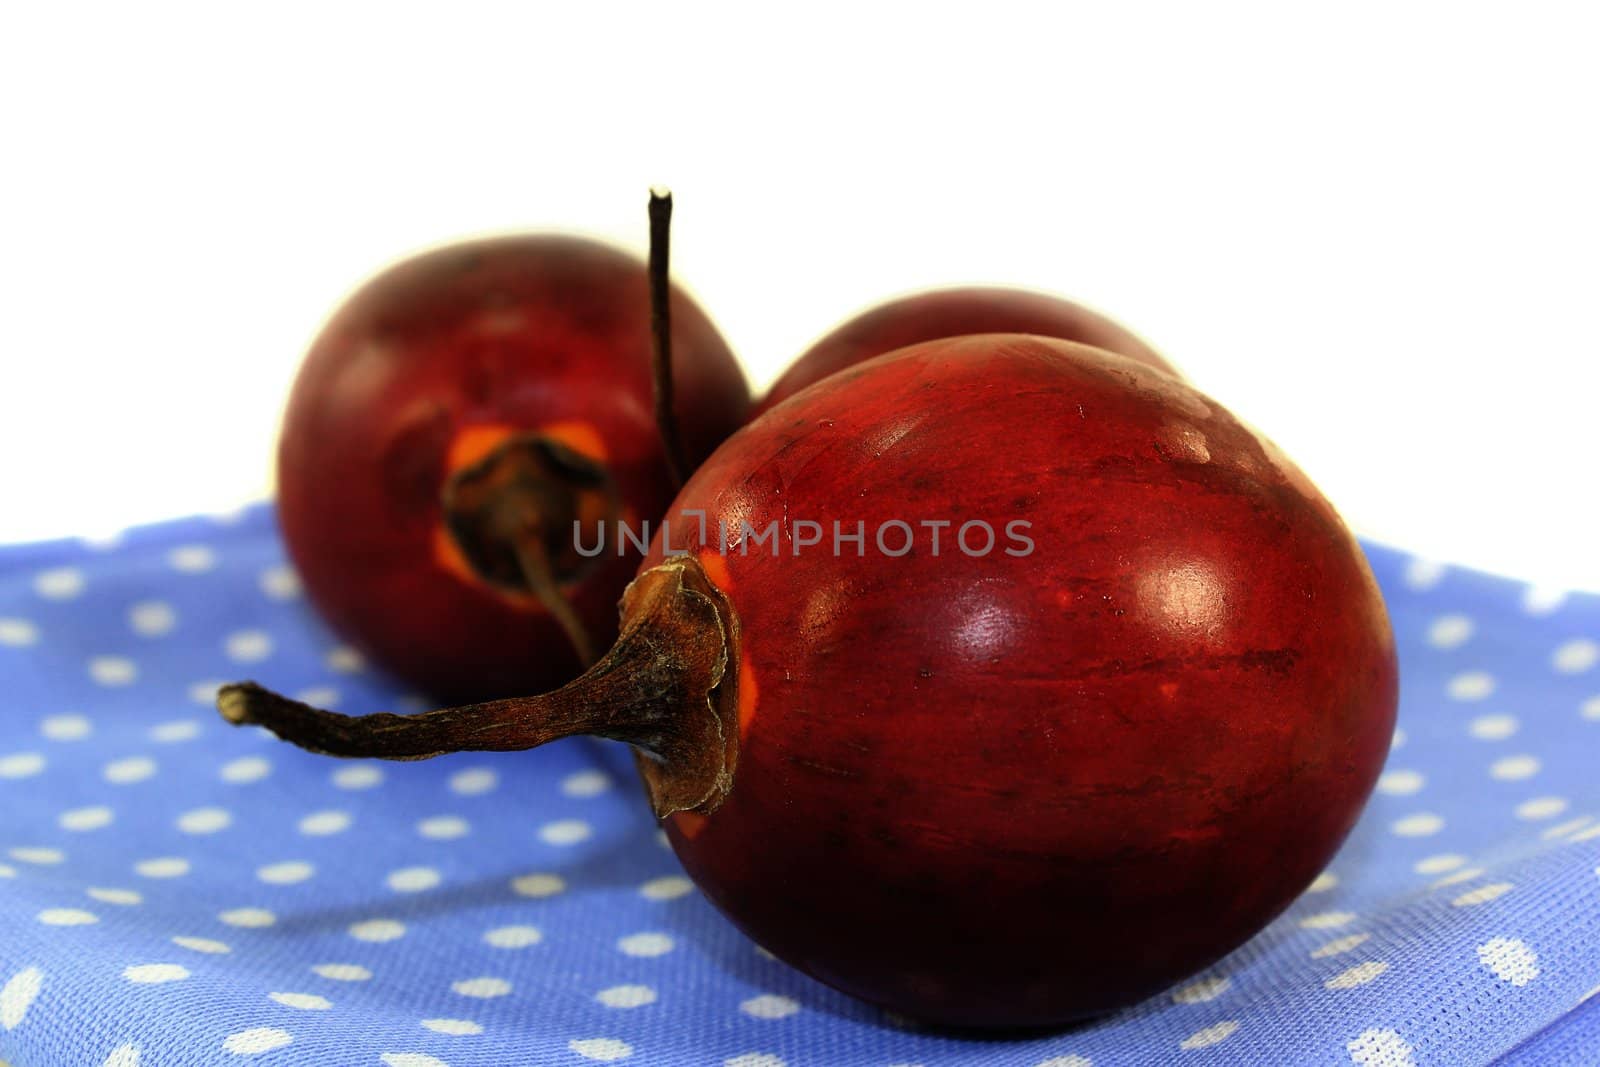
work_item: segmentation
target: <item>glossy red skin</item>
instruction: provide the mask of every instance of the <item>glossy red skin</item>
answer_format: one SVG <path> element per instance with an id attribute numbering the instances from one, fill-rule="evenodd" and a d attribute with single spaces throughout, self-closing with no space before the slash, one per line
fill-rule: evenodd
<path id="1" fill-rule="evenodd" d="M 924 535 L 911 556 L 836 558 L 828 551 L 728 553 L 719 582 L 737 619 L 741 702 L 756 688 L 728 799 L 708 816 L 671 815 L 667 832 L 686 869 L 716 905 L 761 945 L 827 984 L 909 1016 L 949 1025 L 1007 1027 L 1063 1024 L 1127 1006 L 1201 969 L 1244 942 L 1287 906 L 1328 863 L 1370 794 L 1393 733 L 1397 669 L 1385 607 L 1360 549 L 1330 506 L 1280 452 L 1188 385 L 1131 360 L 1079 345 L 1020 336 L 979 336 L 922 344 L 841 373 L 759 418 L 721 447 L 687 484 L 674 508 L 705 508 L 714 523 L 864 520 L 869 534 L 887 519 L 1031 520 L 1034 554 L 967 558 L 945 541 L 936 559 Z M 701 551 L 689 527 L 672 540 Z"/>
<path id="2" fill-rule="evenodd" d="M 752 415 L 759 415 L 817 381 L 876 356 L 917 343 L 963 335 L 989 333 L 1024 333 L 1078 342 L 1115 352 L 1176 375 L 1177 371 L 1139 337 L 1103 315 L 1059 297 L 1017 289 L 994 287 L 966 287 L 930 291 L 893 299 L 852 318 L 815 343 L 785 371 L 758 404 Z"/>
<path id="3" fill-rule="evenodd" d="M 674 494 L 653 417 L 648 296 L 644 261 L 602 244 L 565 236 L 531 234 L 453 245 L 404 261 L 370 280 L 339 309 L 313 344 L 294 385 L 277 454 L 279 518 L 290 554 L 314 603 L 333 627 L 380 665 L 442 701 L 458 702 L 546 690 L 569 680 L 581 670 L 570 644 L 552 618 L 529 602 L 519 606 L 441 566 L 435 548 L 447 450 L 464 427 L 502 425 L 529 430 L 574 419 L 592 426 L 608 451 L 607 466 L 636 522 L 662 513 Z M 688 449 L 698 461 L 742 422 L 750 400 L 743 373 L 714 326 L 686 294 L 674 290 L 672 301 L 678 409 Z M 570 596 L 601 649 L 616 635 L 616 603 L 637 562 L 611 555 Z"/>

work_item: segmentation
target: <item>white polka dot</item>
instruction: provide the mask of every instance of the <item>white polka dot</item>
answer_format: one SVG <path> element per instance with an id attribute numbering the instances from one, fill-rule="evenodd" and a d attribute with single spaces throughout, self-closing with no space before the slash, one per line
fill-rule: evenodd
<path id="1" fill-rule="evenodd" d="M 492 791 L 498 785 L 498 776 L 493 769 L 478 767 L 459 771 L 452 775 L 449 781 L 450 788 L 455 792 L 462 795 L 479 795 Z"/>
<path id="2" fill-rule="evenodd" d="M 423 837 L 435 840 L 446 840 L 460 838 L 470 832 L 470 826 L 466 820 L 458 816 L 432 816 L 416 823 L 416 831 Z"/>
<path id="3" fill-rule="evenodd" d="M 1546 829 L 1541 835 L 1542 839 L 1552 840 L 1562 838 L 1574 834 L 1589 824 L 1592 820 L 1592 816 L 1580 816 Z"/>
<path id="4" fill-rule="evenodd" d="M 1180 1043 L 1180 1048 L 1186 1051 L 1210 1047 L 1225 1040 L 1238 1030 L 1240 1023 L 1234 1019 L 1217 1023 L 1192 1034 Z"/>
<path id="5" fill-rule="evenodd" d="M 1500 882 L 1486 885 L 1459 895 L 1450 902 L 1454 907 L 1468 907 L 1493 901 L 1513 889 L 1513 884 L 1506 882 Z"/>
<path id="6" fill-rule="evenodd" d="M 1324 987 L 1329 990 L 1341 990 L 1354 988 L 1370 983 L 1389 970 L 1389 964 L 1381 961 L 1369 961 L 1349 968 L 1324 982 Z"/>
<path id="7" fill-rule="evenodd" d="M 64 829 L 77 832 L 94 830 L 110 825 L 114 819 L 114 812 L 107 806 L 94 806 L 65 811 L 58 818 L 58 824 Z"/>
<path id="8" fill-rule="evenodd" d="M 634 1049 L 628 1044 L 620 1040 L 611 1038 L 570 1039 L 567 1047 L 580 1056 L 593 1061 L 610 1062 L 626 1059 L 632 1055 Z"/>
<path id="9" fill-rule="evenodd" d="M 41 735 L 50 740 L 64 742 L 84 739 L 92 733 L 92 725 L 88 719 L 79 714 L 61 714 L 47 717 L 40 722 L 39 729 Z"/>
<path id="10" fill-rule="evenodd" d="M 691 892 L 695 886 L 689 879 L 680 875 L 670 875 L 654 879 L 641 886 L 639 891 L 645 898 L 655 901 L 666 901 L 681 897 Z"/>
<path id="11" fill-rule="evenodd" d="M 14 974 L 0 989 L 0 1029 L 13 1030 L 23 1022 L 29 1009 L 42 988 L 44 975 L 37 967 L 28 967 Z"/>
<path id="12" fill-rule="evenodd" d="M 231 947 L 222 942 L 210 939 L 184 936 L 175 936 L 171 940 L 177 946 L 205 954 L 226 954 L 231 952 Z"/>
<path id="13" fill-rule="evenodd" d="M 247 784 L 262 780 L 271 773 L 272 765 L 267 759 L 257 756 L 238 758 L 224 765 L 220 770 L 219 775 L 223 781 L 232 784 Z"/>
<path id="14" fill-rule="evenodd" d="M 151 740 L 160 743 L 174 743 L 191 740 L 200 734 L 200 724 L 193 720 L 177 720 L 158 724 L 150 728 L 148 734 Z"/>
<path id="15" fill-rule="evenodd" d="M 72 926 L 89 925 L 98 923 L 98 917 L 91 913 L 82 909 L 66 908 L 51 908 L 40 911 L 36 917 L 40 923 L 53 926 Z"/>
<path id="16" fill-rule="evenodd" d="M 1450 679 L 1447 688 L 1450 698 L 1460 701 L 1475 701 L 1484 699 L 1493 693 L 1496 687 L 1495 678 L 1486 672 L 1480 671 L 1471 671 L 1456 675 Z"/>
<path id="17" fill-rule="evenodd" d="M 13 647 L 26 647 L 35 644 L 38 638 L 38 630 L 29 620 L 13 617 L 0 617 L 0 646 Z"/>
<path id="18" fill-rule="evenodd" d="M 793 999 L 779 995 L 765 994 L 745 1000 L 740 1005 L 741 1012 L 752 1017 L 769 1020 L 781 1019 L 800 1012 L 800 1005 Z"/>
<path id="19" fill-rule="evenodd" d="M 178 817 L 176 824 L 179 830 L 185 833 L 198 835 L 217 832 L 229 826 L 232 821 L 232 815 L 222 808 L 208 807 L 184 812 Z"/>
<path id="20" fill-rule="evenodd" d="M 265 928 L 275 924 L 276 918 L 274 913 L 266 909 L 247 907 L 224 911 L 218 915 L 218 920 L 227 925 L 239 928 Z"/>
<path id="21" fill-rule="evenodd" d="M 352 924 L 348 929 L 350 936 L 362 941 L 380 943 L 396 940 L 405 934 L 406 928 L 403 923 L 388 919 L 371 919 Z"/>
<path id="22" fill-rule="evenodd" d="M 122 973 L 128 981 L 140 984 L 157 984 L 183 980 L 191 976 L 187 969 L 177 964 L 161 963 L 128 966 Z"/>
<path id="23" fill-rule="evenodd" d="M 354 649 L 346 646 L 339 646 L 329 650 L 324 659 L 324 664 L 330 670 L 336 673 L 347 674 L 361 672 L 365 667 L 365 661 L 361 654 Z"/>
<path id="24" fill-rule="evenodd" d="M 1568 802 L 1561 797 L 1546 796 L 1526 800 L 1515 809 L 1515 814 L 1519 819 L 1530 820 L 1541 820 L 1559 815 L 1567 810 Z"/>
<path id="25" fill-rule="evenodd" d="M 100 1067 L 140 1067 L 140 1051 L 137 1045 L 126 1043 L 112 1050 Z"/>
<path id="26" fill-rule="evenodd" d="M 1583 718 L 1592 721 L 1600 721 L 1600 694 L 1587 699 L 1580 707 L 1580 713 Z"/>
<path id="27" fill-rule="evenodd" d="M 1361 1067 L 1416 1067 L 1412 1054 L 1413 1048 L 1394 1030 L 1374 1028 L 1364 1031 L 1356 1038 L 1347 1043 L 1346 1047 L 1353 1063 Z"/>
<path id="28" fill-rule="evenodd" d="M 1497 937 L 1478 946 L 1477 955 L 1481 965 L 1498 978 L 1515 986 L 1525 986 L 1540 975 L 1536 953 L 1520 939 Z"/>
<path id="29" fill-rule="evenodd" d="M 244 663 L 257 663 L 267 658 L 272 654 L 274 645 L 270 635 L 261 630 L 245 630 L 230 634 L 226 639 L 224 645 L 226 655 L 235 662 Z"/>
<path id="30" fill-rule="evenodd" d="M 91 659 L 88 665 L 89 675 L 97 684 L 108 687 L 118 687 L 132 684 L 138 677 L 138 667 L 130 658 L 115 656 L 99 656 Z"/>
<path id="31" fill-rule="evenodd" d="M 331 980 L 348 982 L 369 980 L 372 976 L 372 972 L 364 966 L 351 964 L 320 964 L 312 967 L 313 972 L 322 977 Z"/>
<path id="32" fill-rule="evenodd" d="M 175 857 L 161 857 L 139 861 L 134 866 L 135 872 L 144 877 L 162 879 L 181 877 L 189 872 L 190 864 L 186 859 Z"/>
<path id="33" fill-rule="evenodd" d="M 108 782 L 114 784 L 132 784 L 146 780 L 156 774 L 158 768 L 154 760 L 147 757 L 129 757 L 106 764 L 102 771 L 103 778 Z"/>
<path id="34" fill-rule="evenodd" d="M 1369 940 L 1371 935 L 1367 933 L 1359 933 L 1339 938 L 1324 944 L 1311 952 L 1311 957 L 1316 959 L 1327 958 L 1345 953 L 1352 950 Z"/>
<path id="35" fill-rule="evenodd" d="M 281 1005 L 300 1010 L 327 1010 L 332 1007 L 332 1003 L 321 995 L 293 992 L 269 992 L 268 998 Z"/>
<path id="36" fill-rule="evenodd" d="M 606 773 L 596 770 L 587 770 L 568 775 L 561 783 L 561 792 L 570 797 L 584 798 L 596 796 L 607 791 L 612 786 L 612 780 Z"/>
<path id="37" fill-rule="evenodd" d="M 258 580 L 259 588 L 269 598 L 277 600 L 287 600 L 297 598 L 302 593 L 302 585 L 298 575 L 290 565 L 284 564 L 267 569 L 261 573 Z"/>
<path id="38" fill-rule="evenodd" d="M 657 994 L 651 987 L 642 985 L 620 985 L 603 990 L 596 994 L 595 999 L 604 1006 L 617 1009 L 630 1009 L 654 1003 L 657 999 Z"/>
<path id="39" fill-rule="evenodd" d="M 1528 614 L 1538 616 L 1553 614 L 1564 605 L 1568 597 L 1568 592 L 1564 589 L 1550 585 L 1530 584 L 1523 594 L 1521 601 L 1522 610 Z"/>
<path id="40" fill-rule="evenodd" d="M 341 702 L 342 694 L 338 689 L 330 686 L 319 686 L 301 690 L 293 694 L 293 699 L 312 706 L 326 709 L 335 707 Z"/>
<path id="41" fill-rule="evenodd" d="M 41 865 L 53 865 L 63 863 L 66 854 L 57 849 L 46 847 L 20 846 L 11 848 L 8 853 L 11 858 L 20 862 Z"/>
<path id="42" fill-rule="evenodd" d="M 588 839 L 592 833 L 590 825 L 585 821 L 573 819 L 556 821 L 545 825 L 539 831 L 539 836 L 545 843 L 560 846 L 574 845 Z"/>
<path id="43" fill-rule="evenodd" d="M 1059 1057 L 1053 1057 L 1036 1065 L 1036 1067 L 1093 1067 L 1092 1061 L 1087 1058 L 1076 1055 L 1068 1055 Z M 919 1065 L 901 1064 L 896 1067 L 922 1067 Z"/>
<path id="44" fill-rule="evenodd" d="M 95 900 L 115 905 L 130 906 L 141 904 L 143 899 L 141 894 L 135 891 L 117 888 L 90 887 L 85 890 L 86 894 Z"/>
<path id="45" fill-rule="evenodd" d="M 208 546 L 191 544 L 177 547 L 169 552 L 167 558 L 169 565 L 174 569 L 183 573 L 201 573 L 212 569 L 216 562 L 215 554 Z"/>
<path id="46" fill-rule="evenodd" d="M 66 600 L 75 598 L 82 594 L 86 586 L 85 577 L 81 570 L 74 567 L 62 567 L 45 571 L 36 575 L 33 582 L 33 588 L 39 596 L 53 600 Z"/>
<path id="47" fill-rule="evenodd" d="M 300 833 L 310 836 L 327 836 L 340 833 L 348 829 L 352 823 L 352 818 L 347 812 L 336 810 L 326 810 L 310 814 L 299 820 L 298 829 Z"/>
<path id="48" fill-rule="evenodd" d="M 489 999 L 506 995 L 512 991 L 511 983 L 503 979 L 490 977 L 480 977 L 453 982 L 451 987 L 453 991 L 460 995 L 482 999 Z"/>
<path id="49" fill-rule="evenodd" d="M 1552 664 L 1557 671 L 1568 674 L 1578 674 L 1593 668 L 1600 659 L 1600 643 L 1587 639 L 1574 639 L 1563 644 L 1554 651 L 1551 658 Z"/>
<path id="50" fill-rule="evenodd" d="M 762 1053 L 747 1053 L 724 1059 L 722 1067 L 786 1067 L 785 1061 L 774 1055 Z"/>
<path id="51" fill-rule="evenodd" d="M 337 788 L 348 790 L 362 790 L 378 786 L 383 780 L 383 771 L 378 767 L 369 763 L 358 763 L 340 768 L 333 772 L 332 781 Z"/>
<path id="52" fill-rule="evenodd" d="M 41 772 L 46 767 L 46 761 L 42 754 L 34 752 L 25 752 L 0 756 L 0 779 L 19 779 L 34 776 Z"/>
<path id="53" fill-rule="evenodd" d="M 1425 786 L 1425 779 L 1420 773 L 1413 770 L 1401 769 L 1386 772 L 1381 776 L 1377 784 L 1378 791 L 1387 795 L 1398 796 L 1411 795 L 1420 791 Z"/>
<path id="54" fill-rule="evenodd" d="M 420 892 L 437 887 L 443 878 L 435 868 L 417 866 L 400 869 L 390 873 L 386 880 L 390 889 L 399 892 Z"/>
<path id="55" fill-rule="evenodd" d="M 1476 717 L 1469 725 L 1470 735 L 1479 740 L 1503 740 L 1513 735 L 1519 728 L 1519 721 L 1511 715 L 1495 714 Z"/>
<path id="56" fill-rule="evenodd" d="M 469 1020 L 444 1018 L 421 1019 L 421 1025 L 430 1031 L 451 1036 L 468 1036 L 480 1034 L 484 1031 L 480 1024 Z"/>
<path id="57" fill-rule="evenodd" d="M 266 883 L 276 885 L 288 885 L 301 883 L 311 878 L 315 873 L 315 867 L 309 862 L 296 860 L 276 863 L 263 866 L 257 869 L 255 877 Z"/>
<path id="58" fill-rule="evenodd" d="M 674 940 L 666 934 L 653 932 L 644 932 L 623 937 L 617 943 L 619 949 L 626 955 L 643 958 L 656 957 L 671 951 L 674 947 Z"/>
<path id="59" fill-rule="evenodd" d="M 1469 617 L 1459 614 L 1451 614 L 1438 617 L 1430 625 L 1427 636 L 1428 642 L 1434 647 L 1442 649 L 1453 649 L 1466 642 L 1474 632 L 1474 623 Z"/>
<path id="60" fill-rule="evenodd" d="M 124 531 L 120 528 L 114 528 L 88 534 L 78 537 L 79 542 L 89 549 L 96 552 L 106 551 L 119 546 L 124 540 Z"/>
<path id="61" fill-rule="evenodd" d="M 1414 837 L 1429 836 L 1438 832 L 1444 827 L 1444 821 L 1441 816 L 1431 813 L 1416 813 L 1404 817 L 1391 824 L 1391 831 L 1401 837 Z"/>
<path id="62" fill-rule="evenodd" d="M 224 1050 L 234 1055 L 242 1056 L 259 1054 L 291 1044 L 294 1039 L 290 1033 L 282 1029 L 270 1027 L 258 1027 L 234 1033 L 225 1038 L 223 1042 Z"/>
<path id="63" fill-rule="evenodd" d="M 1219 975 L 1202 978 L 1188 983 L 1172 991 L 1171 997 L 1174 1002 L 1180 1004 L 1191 1004 L 1207 1002 L 1215 999 L 1227 990 L 1231 985 L 1231 978 Z"/>
<path id="64" fill-rule="evenodd" d="M 1418 557 L 1409 561 L 1404 572 L 1403 581 L 1410 588 L 1417 591 L 1424 591 L 1435 587 L 1443 578 L 1447 569 L 1443 563 Z"/>
<path id="65" fill-rule="evenodd" d="M 1306 929 L 1334 929 L 1346 925 L 1356 919 L 1355 913 L 1340 911 L 1331 911 L 1314 914 L 1303 918 L 1299 922 L 1300 927 Z"/>
<path id="66" fill-rule="evenodd" d="M 1391 740 L 1390 751 L 1398 750 L 1403 747 L 1407 739 L 1407 735 L 1403 729 L 1397 727 L 1394 731 Z"/>
<path id="67" fill-rule="evenodd" d="M 169 603 L 159 601 L 146 601 L 137 603 L 130 608 L 128 614 L 129 627 L 137 634 L 146 637 L 157 637 L 165 635 L 175 628 L 177 620 L 176 612 Z"/>
<path id="68" fill-rule="evenodd" d="M 1456 871 L 1441 878 L 1432 883 L 1432 888 L 1442 888 L 1470 881 L 1482 876 L 1485 872 L 1483 868 L 1471 867 Z"/>
<path id="69" fill-rule="evenodd" d="M 386 1067 L 449 1067 L 445 1062 L 429 1054 L 414 1052 L 385 1052 L 380 1054 L 379 1058 Z"/>
<path id="70" fill-rule="evenodd" d="M 544 873 L 531 873 L 514 878 L 511 883 L 512 890 L 522 896 L 537 898 L 547 897 L 560 893 L 566 888 L 564 880 L 560 876 Z"/>
<path id="71" fill-rule="evenodd" d="M 215 705 L 218 692 L 225 682 L 221 680 L 211 679 L 205 679 L 191 684 L 188 688 L 187 693 L 190 700 L 195 703 L 209 707 Z"/>
<path id="72" fill-rule="evenodd" d="M 489 930 L 483 937 L 484 942 L 493 947 L 504 949 L 519 949 L 540 943 L 542 939 L 542 932 L 535 927 L 527 925 L 512 925 Z"/>
<path id="73" fill-rule="evenodd" d="M 6 864 L 0 864 L 0 878 L 15 878 L 17 875 L 16 869 Z"/>
<path id="74" fill-rule="evenodd" d="M 1532 755 L 1521 754 L 1502 758 L 1494 762 L 1489 769 L 1490 776 L 1498 780 L 1519 780 L 1531 777 L 1539 772 L 1542 763 Z"/>
<path id="75" fill-rule="evenodd" d="M 1416 862 L 1413 867 L 1417 873 L 1427 875 L 1439 874 L 1459 868 L 1467 862 L 1467 857 L 1457 854 L 1440 854 L 1430 856 Z"/>

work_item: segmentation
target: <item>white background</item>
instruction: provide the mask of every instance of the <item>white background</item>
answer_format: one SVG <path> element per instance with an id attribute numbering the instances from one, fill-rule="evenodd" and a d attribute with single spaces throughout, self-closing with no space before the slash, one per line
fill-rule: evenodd
<path id="1" fill-rule="evenodd" d="M 0 36 L 0 541 L 107 531 L 132 522 L 229 507 L 267 494 L 276 419 L 300 354 L 322 319 L 354 284 L 398 255 L 467 234 L 515 228 L 572 228 L 643 247 L 645 187 L 664 181 L 678 194 L 674 268 L 720 323 L 758 386 L 836 320 L 900 290 L 949 282 L 1013 283 L 1057 291 L 1105 309 L 1159 346 L 1202 388 L 1263 429 L 1300 461 L 1360 531 L 1414 550 L 1554 583 L 1600 588 L 1596 495 L 1600 344 L 1600 80 L 1595 19 L 1577 5 L 1504 4 L 1498 14 L 1452 5 L 981 4 L 785 5 L 783 17 L 746 5 L 440 7 L 426 16 L 389 4 L 80 8 L 7 6 Z"/>

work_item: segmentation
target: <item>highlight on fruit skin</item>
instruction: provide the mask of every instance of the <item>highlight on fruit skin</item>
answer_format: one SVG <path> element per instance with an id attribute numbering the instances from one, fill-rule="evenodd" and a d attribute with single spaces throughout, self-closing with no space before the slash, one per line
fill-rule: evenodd
<path id="1" fill-rule="evenodd" d="M 639 257 L 595 241 L 558 233 L 487 238 L 438 248 L 388 267 L 348 298 L 313 341 L 292 390 L 278 449 L 278 513 L 285 544 L 312 603 L 333 628 L 380 667 L 439 700 L 468 701 L 553 688 L 580 674 L 616 637 L 616 600 L 637 566 L 638 552 L 587 558 L 574 551 L 575 524 L 592 544 L 598 530 L 655 519 L 677 490 L 656 420 L 654 365 L 664 341 L 673 367 L 668 397 L 686 463 L 698 463 L 743 421 L 750 399 L 743 372 L 713 323 L 682 290 L 660 278 L 662 338 L 655 335 L 647 264 Z"/>
<path id="2" fill-rule="evenodd" d="M 655 542 L 623 607 L 622 640 L 587 674 L 552 694 L 412 717 L 351 718 L 282 708 L 248 690 L 226 690 L 223 700 L 297 744 L 352 754 L 417 758 L 443 748 L 510 747 L 582 731 L 633 743 L 651 798 L 685 870 L 732 922 L 777 956 L 832 986 L 906 1016 L 945 1025 L 996 1028 L 1060 1026 L 1122 1008 L 1202 970 L 1267 925 L 1325 868 L 1373 789 L 1393 731 L 1398 674 L 1385 607 L 1360 549 L 1329 503 L 1282 453 L 1208 397 L 1168 373 L 1097 348 L 1034 336 L 978 334 L 916 345 L 827 376 L 739 430 L 690 477 L 669 514 L 705 513 Z M 926 532 L 976 522 L 1029 524 L 1029 552 L 933 550 Z M 863 551 L 805 551 L 798 523 L 810 517 L 864 530 Z M 919 538 L 904 555 L 878 553 L 872 531 L 908 524 Z M 721 545 L 718 528 L 776 529 L 776 535 Z"/>

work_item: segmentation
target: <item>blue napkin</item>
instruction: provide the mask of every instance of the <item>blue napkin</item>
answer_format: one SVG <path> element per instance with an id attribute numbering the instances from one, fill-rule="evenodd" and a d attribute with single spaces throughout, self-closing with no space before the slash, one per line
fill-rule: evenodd
<path id="1" fill-rule="evenodd" d="M 408 764 L 341 763 L 220 722 L 210 705 L 218 681 L 255 676 L 308 701 L 352 712 L 420 706 L 328 633 L 307 607 L 263 506 L 226 519 L 195 519 L 127 532 L 114 545 L 59 542 L 0 550 L 0 1057 L 20 1067 L 240 1064 L 459 1067 L 609 1063 L 743 1067 L 977 1064 L 1066 1067 L 1154 1064 L 1600 1064 L 1600 954 L 1600 598 L 1559 595 L 1369 546 L 1402 649 L 1402 720 L 1384 778 L 1358 829 L 1325 874 L 1269 929 L 1203 975 L 1112 1018 L 1056 1035 L 984 1042 L 921 1029 L 829 990 L 768 957 L 715 913 L 684 876 L 655 828 L 621 747 L 582 739 L 514 755 L 467 754 Z"/>

